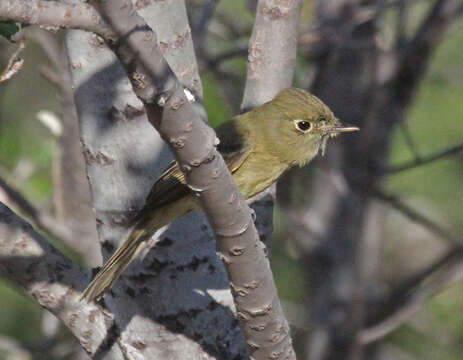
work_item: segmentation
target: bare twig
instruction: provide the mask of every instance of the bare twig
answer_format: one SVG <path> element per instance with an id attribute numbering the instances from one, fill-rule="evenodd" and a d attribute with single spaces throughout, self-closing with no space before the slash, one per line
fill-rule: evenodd
<path id="1" fill-rule="evenodd" d="M 416 168 L 417 167 L 428 164 L 441 159 L 461 153 L 463 150 L 463 144 L 459 144 L 455 146 L 437 153 L 422 157 L 416 158 L 414 160 L 390 167 L 385 169 L 384 172 L 386 174 L 395 174 L 404 171 Z"/>
<path id="2" fill-rule="evenodd" d="M 410 131 L 407 123 L 403 122 L 402 121 L 399 125 L 407 145 L 412 154 L 413 154 L 415 161 L 421 161 L 421 157 L 417 149 L 416 143 L 410 133 Z"/>
<path id="3" fill-rule="evenodd" d="M 451 282 L 461 278 L 463 274 L 462 271 L 463 250 L 461 246 L 454 247 L 432 264 L 399 285 L 391 292 L 386 302 L 379 305 L 381 320 L 363 329 L 359 335 L 362 344 L 367 344 L 382 338 L 396 329 L 401 325 L 410 319 L 412 315 L 419 311 L 425 301 Z"/>
<path id="4" fill-rule="evenodd" d="M 400 0 L 396 1 L 398 9 L 397 21 L 396 32 L 396 46 L 401 47 L 405 42 L 407 38 L 406 28 L 408 21 L 409 0 Z"/>
<path id="5" fill-rule="evenodd" d="M 206 68 L 201 70 L 202 71 L 217 67 L 218 66 L 223 62 L 232 59 L 236 57 L 240 57 L 244 56 L 248 54 L 248 47 L 242 47 L 244 48 L 239 48 L 233 49 L 229 51 L 224 52 L 214 57 L 207 59 L 206 64 Z"/>
<path id="6" fill-rule="evenodd" d="M 47 233 L 55 238 L 60 239 L 69 244 L 73 243 L 72 235 L 66 226 L 60 222 L 52 215 L 46 212 L 37 209 L 20 193 L 9 185 L 0 177 L 0 187 L 4 192 L 12 204 L 16 205 L 21 210 L 39 227 Z"/>
<path id="7" fill-rule="evenodd" d="M 459 244 L 461 240 L 456 237 L 436 223 L 422 214 L 421 214 L 407 205 L 400 199 L 396 196 L 385 193 L 379 190 L 374 190 L 371 195 L 375 198 L 391 206 L 407 217 L 414 222 L 418 223 L 428 230 L 433 233 L 452 244 Z"/>
<path id="8" fill-rule="evenodd" d="M 195 38 L 195 45 L 197 40 L 203 43 L 205 34 L 209 21 L 210 21 L 219 2 L 219 0 L 207 0 L 203 5 L 200 12 L 200 16 L 198 22 L 193 26 L 193 30 Z"/>
<path id="9" fill-rule="evenodd" d="M 20 53 L 24 50 L 25 46 L 25 42 L 22 38 L 19 42 L 18 48 L 15 51 L 11 56 L 6 67 L 0 76 L 0 83 L 10 79 L 11 77 L 15 75 L 20 71 L 23 66 L 25 60 L 19 57 Z"/>

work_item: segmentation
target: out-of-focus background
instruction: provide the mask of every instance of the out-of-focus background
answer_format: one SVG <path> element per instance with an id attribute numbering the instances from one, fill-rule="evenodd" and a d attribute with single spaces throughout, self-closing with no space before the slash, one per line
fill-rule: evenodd
<path id="1" fill-rule="evenodd" d="M 313 91 L 331 106 L 339 117 L 362 128 L 361 132 L 347 139 L 331 139 L 327 154 L 305 169 L 291 171 L 278 185 L 278 203 L 274 213 L 274 231 L 271 261 L 280 296 L 292 327 L 294 342 L 300 359 L 341 358 L 327 344 L 341 348 L 348 342 L 350 328 L 358 319 L 356 311 L 362 313 L 364 331 L 357 332 L 367 350 L 364 358 L 381 359 L 425 359 L 458 360 L 463 358 L 463 261 L 458 241 L 463 242 L 463 155 L 458 146 L 463 143 L 463 17 L 460 9 L 436 25 L 436 33 L 421 48 L 419 33 L 439 10 L 433 8 L 437 2 L 427 1 L 364 1 L 351 7 L 348 1 L 318 3 L 306 0 L 302 9 L 299 53 L 294 84 Z M 60 190 L 55 178 L 60 160 L 60 135 L 46 111 L 61 116 L 60 90 L 51 83 L 53 64 L 45 44 L 60 44 L 59 34 L 49 38 L 42 29 L 26 28 L 25 65 L 17 75 L 0 85 L 0 177 L 18 191 L 38 209 L 47 213 L 57 213 L 54 200 Z M 204 98 L 210 121 L 214 127 L 238 112 L 245 79 L 247 47 L 253 21 L 254 1 L 216 1 L 215 13 L 201 34 L 205 39 L 196 50 L 204 88 Z M 65 330 L 48 342 L 48 332 L 58 325 L 35 304 L 6 282 L 0 281 L 0 359 L 11 359 L 12 354 L 36 357 L 20 350 L 53 347 L 47 358 L 72 358 L 73 339 Z M 199 26 L 204 2 L 197 0 L 187 2 L 191 24 Z M 17 45 L 0 39 L 0 68 L 4 68 Z M 47 234 L 47 239 L 76 261 L 83 261 L 74 251 Z M 433 162 L 429 157 L 455 147 L 454 151 Z M 359 291 L 358 301 L 345 301 L 345 293 Z M 7 201 L 7 197 L 0 187 L 0 201 Z M 346 222 L 334 221 L 341 216 Z"/>

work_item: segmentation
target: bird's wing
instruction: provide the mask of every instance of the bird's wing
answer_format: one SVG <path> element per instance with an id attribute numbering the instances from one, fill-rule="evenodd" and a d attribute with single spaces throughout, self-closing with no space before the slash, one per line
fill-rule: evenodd
<path id="1" fill-rule="evenodd" d="M 185 177 L 181 171 L 176 161 L 172 161 L 153 186 L 146 200 L 145 206 L 156 208 L 177 200 L 191 193 L 186 184 Z M 234 126 L 234 122 L 230 121 L 216 129 L 217 135 L 221 141 L 217 149 L 221 153 L 228 168 L 231 173 L 235 172 L 243 163 L 250 153 L 251 149 L 237 133 Z"/>

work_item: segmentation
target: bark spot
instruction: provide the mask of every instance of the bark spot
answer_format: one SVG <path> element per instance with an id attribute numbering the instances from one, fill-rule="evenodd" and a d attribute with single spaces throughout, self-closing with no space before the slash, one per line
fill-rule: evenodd
<path id="1" fill-rule="evenodd" d="M 127 295 L 132 298 L 136 298 L 135 297 L 136 294 L 134 289 L 130 287 L 127 287 L 126 290 Z"/>
<path id="2" fill-rule="evenodd" d="M 146 347 L 147 346 L 144 342 L 137 340 L 135 342 L 134 340 L 131 344 L 133 347 L 140 351 L 143 351 Z"/>
<path id="3" fill-rule="evenodd" d="M 71 8 L 67 8 L 69 9 L 66 9 L 64 17 L 65 22 L 70 22 L 71 20 L 72 15 L 72 11 Z"/>
<path id="4" fill-rule="evenodd" d="M 181 137 L 174 138 L 170 138 L 169 143 L 175 148 L 180 149 L 184 147 L 186 139 L 184 136 L 179 136 Z"/>
<path id="5" fill-rule="evenodd" d="M 244 287 L 248 289 L 256 289 L 259 285 L 258 281 L 254 280 L 247 284 L 244 284 Z"/>
<path id="6" fill-rule="evenodd" d="M 191 262 L 187 265 L 188 269 L 193 270 L 191 271 L 196 271 L 200 264 L 209 262 L 208 261 L 210 257 L 206 256 L 200 259 L 195 256 L 194 256 Z"/>
<path id="7" fill-rule="evenodd" d="M 259 345 L 252 342 L 251 341 L 247 341 L 248 346 L 253 350 L 256 350 L 260 348 L 260 346 Z"/>
<path id="8" fill-rule="evenodd" d="M 85 145 L 83 147 L 83 154 L 86 161 L 87 165 L 97 164 L 101 166 L 106 166 L 114 164 L 115 160 L 112 158 L 104 154 L 103 152 L 99 151 L 95 154 L 93 154 L 89 148 Z"/>
<path id="9" fill-rule="evenodd" d="M 266 326 L 266 324 L 264 323 L 260 323 L 262 324 L 250 325 L 249 326 L 252 330 L 260 332 L 261 331 L 265 330 Z"/>
<path id="10" fill-rule="evenodd" d="M 253 73 L 257 73 L 262 62 L 261 44 L 259 39 L 260 35 L 260 31 L 257 31 L 255 39 L 254 38 L 252 42 L 250 45 L 248 59 L 249 64 L 250 68 Z"/>
<path id="11" fill-rule="evenodd" d="M 128 119 L 132 119 L 140 116 L 144 114 L 145 112 L 144 108 L 143 107 L 139 109 L 129 104 L 128 103 L 125 107 L 123 112 L 127 118 Z"/>
<path id="12" fill-rule="evenodd" d="M 181 168 L 184 173 L 187 173 L 191 171 L 191 167 L 190 166 L 185 164 L 186 165 L 182 165 Z"/>
<path id="13" fill-rule="evenodd" d="M 106 250 L 107 253 L 112 253 L 115 249 L 115 247 L 109 240 L 105 240 L 102 245 L 103 249 Z"/>
<path id="14" fill-rule="evenodd" d="M 171 107 L 172 110 L 177 110 L 185 103 L 185 99 L 183 98 L 181 98 L 181 99 L 172 103 L 170 107 Z"/>
<path id="15" fill-rule="evenodd" d="M 163 239 L 158 242 L 157 242 L 156 246 L 161 247 L 170 247 L 173 243 L 173 241 L 169 238 L 167 237 Z"/>
<path id="16" fill-rule="evenodd" d="M 239 256 L 243 254 L 245 249 L 241 247 L 235 246 L 233 248 L 229 250 L 229 253 L 234 256 Z"/>
<path id="17" fill-rule="evenodd" d="M 279 5 L 271 6 L 265 5 L 262 11 L 264 15 L 271 19 L 272 20 L 285 19 L 288 17 L 289 13 L 289 7 L 287 6 Z M 289 5 L 289 0 L 285 2 Z"/>
<path id="18" fill-rule="evenodd" d="M 215 266 L 211 264 L 209 264 L 207 268 L 209 274 L 213 274 L 215 271 Z"/>
<path id="19" fill-rule="evenodd" d="M 145 75 L 137 72 L 134 72 L 132 75 L 133 82 L 136 88 L 140 89 L 144 89 L 146 88 Z"/>
<path id="20" fill-rule="evenodd" d="M 209 302 L 209 303 L 206 308 L 210 311 L 212 312 L 213 311 L 218 307 L 218 303 L 214 301 L 213 301 Z"/>
<path id="21" fill-rule="evenodd" d="M 71 314 L 69 318 L 69 320 L 68 325 L 70 329 L 75 328 L 77 322 L 78 316 L 77 314 Z"/>
<path id="22" fill-rule="evenodd" d="M 71 67 L 74 69 L 78 69 L 82 68 L 82 64 L 79 62 L 78 62 L 75 61 L 71 63 Z"/>
<path id="23" fill-rule="evenodd" d="M 237 317 L 242 321 L 246 321 L 250 319 L 248 315 L 243 312 L 237 312 Z"/>
<path id="24" fill-rule="evenodd" d="M 236 195 L 235 193 L 231 193 L 230 197 L 228 201 L 229 204 L 232 204 L 236 199 Z"/>
<path id="25" fill-rule="evenodd" d="M 184 130 L 187 132 L 191 132 L 191 131 L 193 128 L 193 124 L 192 122 L 188 122 L 186 125 Z"/>
<path id="26" fill-rule="evenodd" d="M 96 315 L 97 317 L 98 311 L 96 310 L 92 310 L 89 314 L 88 321 L 89 319 L 89 322 L 93 324 L 95 321 Z"/>

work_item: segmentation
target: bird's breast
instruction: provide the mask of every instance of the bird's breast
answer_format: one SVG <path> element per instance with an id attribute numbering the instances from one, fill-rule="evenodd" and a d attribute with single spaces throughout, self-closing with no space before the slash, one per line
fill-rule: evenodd
<path id="1" fill-rule="evenodd" d="M 241 192 L 245 198 L 249 198 L 263 191 L 272 184 L 288 169 L 288 165 L 282 162 L 278 159 L 268 154 L 250 154 L 249 156 L 239 168 L 234 172 L 233 177 Z"/>

